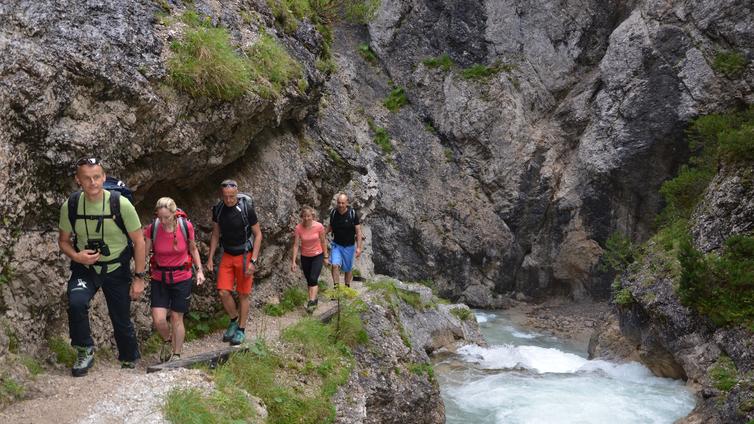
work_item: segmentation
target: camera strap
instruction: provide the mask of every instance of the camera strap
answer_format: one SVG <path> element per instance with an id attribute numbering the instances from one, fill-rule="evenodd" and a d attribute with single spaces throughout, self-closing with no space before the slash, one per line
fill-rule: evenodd
<path id="1" fill-rule="evenodd" d="M 105 202 L 105 194 L 103 190 L 101 213 L 99 216 L 96 216 L 97 221 L 97 225 L 95 229 L 95 233 L 99 233 L 101 230 L 102 234 L 101 240 L 104 240 L 104 224 Z M 88 199 L 84 198 L 83 205 L 83 213 L 85 220 L 84 224 L 87 237 L 87 241 L 91 238 L 88 230 L 88 223 L 85 221 L 91 218 L 95 218 L 95 216 L 90 217 L 86 213 L 86 205 Z"/>

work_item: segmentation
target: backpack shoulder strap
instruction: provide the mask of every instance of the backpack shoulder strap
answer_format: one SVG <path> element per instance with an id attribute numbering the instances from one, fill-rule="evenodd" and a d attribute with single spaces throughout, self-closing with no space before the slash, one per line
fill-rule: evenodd
<path id="1" fill-rule="evenodd" d="M 351 207 L 349 207 L 349 215 L 352 223 L 356 222 L 355 221 L 355 210 Z"/>
<path id="2" fill-rule="evenodd" d="M 156 239 L 159 222 L 159 218 L 155 218 L 153 222 L 152 223 L 150 240 L 152 241 L 153 250 L 154 248 L 154 244 Z"/>
<path id="3" fill-rule="evenodd" d="M 189 238 L 188 225 L 186 221 L 183 217 L 179 217 L 177 220 L 177 224 L 181 230 L 181 231 L 188 246 L 189 240 L 190 242 Z"/>
<path id="4" fill-rule="evenodd" d="M 330 212 L 330 222 L 328 223 L 331 227 L 332 225 L 332 221 L 333 221 L 335 217 L 336 209 L 334 208 L 332 208 Z"/>
<path id="5" fill-rule="evenodd" d="M 76 234 L 75 226 L 78 213 L 78 204 L 82 191 L 76 191 L 69 196 L 68 203 L 68 218 L 70 222 L 72 229 L 72 234 Z"/>
<path id="6" fill-rule="evenodd" d="M 213 221 L 218 223 L 219 225 L 220 212 L 222 211 L 223 203 L 221 200 L 220 202 L 219 202 L 213 206 L 212 211 L 213 217 Z"/>
<path id="7" fill-rule="evenodd" d="M 128 238 L 128 232 L 121 214 L 120 203 L 120 192 L 114 190 L 110 192 L 110 211 L 115 223 Z"/>

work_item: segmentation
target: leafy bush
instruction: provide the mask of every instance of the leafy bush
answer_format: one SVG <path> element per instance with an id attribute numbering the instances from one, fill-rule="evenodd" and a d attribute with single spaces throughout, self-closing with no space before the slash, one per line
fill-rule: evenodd
<path id="1" fill-rule="evenodd" d="M 712 64 L 713 69 L 729 78 L 735 78 L 740 77 L 747 65 L 747 61 L 743 54 L 733 51 L 726 51 L 717 53 Z"/>
<path id="2" fill-rule="evenodd" d="M 302 306 L 307 299 L 307 295 L 300 287 L 292 287 L 285 291 L 282 296 L 279 304 L 268 304 L 263 307 L 264 312 L 268 315 L 273 316 L 281 316 L 288 312 L 293 310 L 300 306 Z"/>
<path id="3" fill-rule="evenodd" d="M 666 202 L 666 207 L 662 214 L 662 219 L 664 222 L 671 223 L 679 219 L 689 219 L 694 209 L 702 197 L 707 187 L 714 176 L 714 171 L 706 168 L 690 168 L 684 164 L 676 177 L 663 183 L 660 190 Z"/>
<path id="4" fill-rule="evenodd" d="M 600 268 L 605 271 L 610 270 L 620 273 L 624 272 L 628 266 L 636 260 L 637 252 L 637 248 L 625 234 L 616 231 L 609 236 L 605 243 L 605 247 L 601 259 Z"/>
<path id="5" fill-rule="evenodd" d="M 185 334 L 185 340 L 188 342 L 205 336 L 215 331 L 226 328 L 229 324 L 230 320 L 226 313 L 221 311 L 210 313 L 199 311 L 191 311 L 184 316 Z M 152 343 L 156 343 L 154 340 Z"/>
<path id="6" fill-rule="evenodd" d="M 466 321 L 471 319 L 472 315 L 472 313 L 470 309 L 461 307 L 453 307 L 455 308 L 451 308 L 450 313 L 457 317 L 458 318 L 462 321 Z"/>
<path id="7" fill-rule="evenodd" d="M 436 69 L 434 68 L 439 68 L 446 72 L 451 70 L 455 64 L 454 62 L 447 53 L 446 53 L 438 57 L 428 58 L 423 60 L 422 62 L 426 67 Z"/>
<path id="8" fill-rule="evenodd" d="M 624 287 L 617 291 L 614 295 L 614 301 L 616 305 L 626 306 L 631 304 L 635 302 L 632 293 L 628 289 Z"/>
<path id="9" fill-rule="evenodd" d="M 689 240 L 681 244 L 679 258 L 682 269 L 678 293 L 683 303 L 710 317 L 717 325 L 740 324 L 752 325 L 754 321 L 754 237 L 738 235 L 726 240 L 723 255 L 712 254 L 704 255 L 695 249 Z"/>
<path id="10" fill-rule="evenodd" d="M 408 100 L 406 96 L 405 91 L 402 87 L 394 87 L 388 96 L 383 103 L 386 108 L 392 112 L 396 112 L 402 107 L 408 104 Z"/>
<path id="11" fill-rule="evenodd" d="M 194 12 L 186 12 L 183 16 L 183 21 L 189 26 L 180 40 L 175 41 L 170 45 L 174 55 L 168 61 L 169 76 L 172 84 L 177 88 L 195 97 L 205 96 L 222 100 L 232 100 L 243 95 L 248 90 L 251 80 L 247 63 L 232 47 L 229 34 L 225 28 L 212 27 L 208 20 L 203 20 Z"/>

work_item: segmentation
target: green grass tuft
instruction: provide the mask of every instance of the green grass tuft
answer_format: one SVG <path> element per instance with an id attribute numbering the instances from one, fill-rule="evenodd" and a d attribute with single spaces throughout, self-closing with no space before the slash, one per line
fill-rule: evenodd
<path id="1" fill-rule="evenodd" d="M 300 80 L 303 75 L 301 66 L 274 37 L 264 33 L 253 47 L 247 51 L 250 72 L 255 83 L 250 87 L 263 98 L 273 98 L 279 96 L 283 88 L 292 81 Z"/>
<path id="2" fill-rule="evenodd" d="M 55 356 L 57 362 L 68 367 L 72 367 L 76 359 L 77 355 L 76 351 L 70 344 L 60 337 L 54 337 L 47 341 L 50 350 Z"/>
<path id="3" fill-rule="evenodd" d="M 262 308 L 266 314 L 272 316 L 281 316 L 288 312 L 293 310 L 303 305 L 307 298 L 307 294 L 300 287 L 293 287 L 286 290 L 281 297 L 279 304 L 267 304 Z"/>
<path id="4" fill-rule="evenodd" d="M 396 112 L 402 107 L 409 103 L 404 89 L 401 87 L 394 87 L 391 91 L 387 98 L 383 102 L 384 106 L 391 112 Z"/>
<path id="5" fill-rule="evenodd" d="M 373 131 L 374 135 L 373 141 L 380 147 L 384 154 L 388 155 L 392 153 L 393 147 L 390 141 L 390 137 L 386 129 L 383 128 L 376 125 L 372 119 L 369 119 L 368 122 L 369 128 Z"/>
<path id="6" fill-rule="evenodd" d="M 450 309 L 450 313 L 457 317 L 458 318 L 462 321 L 464 321 L 471 320 L 472 316 L 472 312 L 470 309 L 461 307 L 455 307 Z"/>
<path id="7" fill-rule="evenodd" d="M 450 57 L 447 53 L 438 57 L 428 58 L 423 60 L 422 62 L 426 67 L 434 69 L 439 68 L 446 72 L 451 70 L 455 65 L 454 61 Z"/>
<path id="8" fill-rule="evenodd" d="M 741 76 L 747 65 L 747 61 L 744 55 L 738 52 L 732 51 L 724 51 L 716 54 L 712 66 L 715 71 L 729 78 L 737 78 Z"/>
<path id="9" fill-rule="evenodd" d="M 360 43 L 357 48 L 359 55 L 370 64 L 377 64 L 379 61 L 376 55 L 369 45 L 368 43 Z"/>
<path id="10" fill-rule="evenodd" d="M 170 81 L 176 88 L 195 97 L 208 97 L 228 101 L 239 97 L 246 93 L 251 83 L 251 76 L 248 71 L 247 62 L 236 51 L 231 44 L 229 32 L 225 29 L 213 27 L 193 12 L 185 12 L 182 20 L 189 26 L 180 40 L 175 41 L 170 45 L 173 55 L 168 61 L 168 69 Z"/>
<path id="11" fill-rule="evenodd" d="M 20 360 L 21 362 L 27 369 L 32 376 L 36 376 L 42 373 L 44 369 L 39 361 L 33 357 L 27 355 L 23 355 Z"/>
<path id="12" fill-rule="evenodd" d="M 614 303 L 623 306 L 627 306 L 635 302 L 632 294 L 628 288 L 622 288 L 614 293 Z"/>
<path id="13" fill-rule="evenodd" d="M 480 64 L 476 64 L 462 70 L 461 75 L 462 79 L 480 81 L 485 80 L 501 72 L 509 72 L 513 70 L 513 65 L 503 64 L 498 62 L 488 66 Z"/>
<path id="14" fill-rule="evenodd" d="M 433 367 L 431 363 L 413 363 L 408 366 L 409 370 L 413 373 L 417 375 L 426 375 L 430 381 L 435 381 L 435 375 Z"/>
<path id="15" fill-rule="evenodd" d="M 737 370 L 732 360 L 727 355 L 721 355 L 709 370 L 709 374 L 712 379 L 713 385 L 719 390 L 726 392 L 730 391 L 737 383 Z"/>
<path id="16" fill-rule="evenodd" d="M 363 24 L 367 24 L 374 19 L 382 1 L 380 0 L 344 0 L 346 19 L 352 23 Z"/>

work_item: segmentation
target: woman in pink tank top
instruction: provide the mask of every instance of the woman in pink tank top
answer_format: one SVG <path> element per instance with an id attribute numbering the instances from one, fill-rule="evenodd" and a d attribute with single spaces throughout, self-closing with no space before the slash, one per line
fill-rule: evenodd
<path id="1" fill-rule="evenodd" d="M 182 351 L 182 346 L 185 336 L 183 317 L 188 311 L 191 294 L 192 274 L 192 262 L 197 268 L 196 280 L 198 285 L 204 284 L 205 279 L 197 247 L 195 242 L 193 225 L 184 217 L 176 218 L 177 206 L 172 198 L 164 197 L 158 200 L 155 209 L 157 219 L 145 229 L 147 255 L 152 254 L 152 258 L 148 261 L 151 273 L 150 294 L 152 317 L 154 326 L 165 342 L 160 354 L 160 360 L 166 361 L 179 359 Z M 166 320 L 169 309 L 171 329 Z"/>
<path id="2" fill-rule="evenodd" d="M 324 226 L 314 219 L 314 209 L 308 206 L 303 206 L 300 214 L 301 223 L 297 224 L 294 231 L 294 240 L 292 256 L 291 271 L 295 273 L 297 268 L 296 261 L 299 255 L 299 244 L 300 250 L 301 268 L 306 278 L 308 289 L 308 301 L 306 310 L 309 314 L 313 313 L 317 305 L 318 282 L 324 261 L 328 257 Z"/>

